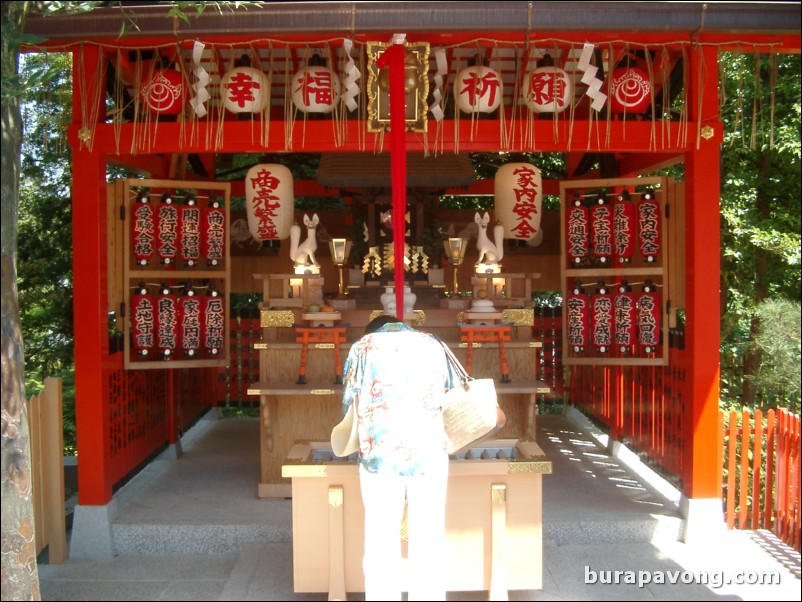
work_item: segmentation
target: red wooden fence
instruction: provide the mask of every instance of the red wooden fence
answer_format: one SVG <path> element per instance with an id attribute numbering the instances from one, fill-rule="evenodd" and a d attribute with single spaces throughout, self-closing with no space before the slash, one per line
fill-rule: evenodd
<path id="1" fill-rule="evenodd" d="M 752 417 L 749 411 L 720 413 L 720 436 L 724 444 L 724 480 L 721 494 L 725 507 L 725 516 L 728 529 L 771 529 L 782 541 L 800 551 L 800 454 L 800 416 L 781 409 L 767 411 L 765 417 L 759 409 Z"/>

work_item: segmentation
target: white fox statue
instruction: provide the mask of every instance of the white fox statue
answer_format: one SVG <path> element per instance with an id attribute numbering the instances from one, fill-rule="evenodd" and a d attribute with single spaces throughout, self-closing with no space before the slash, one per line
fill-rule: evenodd
<path id="1" fill-rule="evenodd" d="M 314 214 L 311 220 L 306 214 L 304 217 L 304 223 L 307 228 L 307 238 L 300 244 L 301 228 L 295 223 L 290 229 L 290 257 L 294 262 L 296 266 L 304 266 L 310 264 L 317 266 L 319 265 L 315 257 L 315 252 L 317 248 L 316 237 L 316 228 L 319 222 L 318 214 Z"/>
<path id="2" fill-rule="evenodd" d="M 495 243 L 490 240 L 487 235 L 487 226 L 490 220 L 490 216 L 486 211 L 482 217 L 478 212 L 475 215 L 475 221 L 478 225 L 477 247 L 479 254 L 476 264 L 485 263 L 497 263 L 501 261 L 503 257 L 503 243 L 504 229 L 502 225 L 498 224 L 494 227 L 494 237 Z"/>

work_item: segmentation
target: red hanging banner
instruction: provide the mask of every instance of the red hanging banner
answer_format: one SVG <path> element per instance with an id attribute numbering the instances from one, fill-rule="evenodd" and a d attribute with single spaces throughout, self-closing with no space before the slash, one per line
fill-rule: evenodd
<path id="1" fill-rule="evenodd" d="M 225 309 L 224 304 L 224 300 L 218 291 L 210 286 L 204 298 L 202 313 L 202 326 L 203 348 L 206 354 L 212 357 L 218 357 L 222 352 L 224 341 Z"/>
<path id="2" fill-rule="evenodd" d="M 178 345 L 180 314 L 177 296 L 172 294 L 169 287 L 166 284 L 161 286 L 160 293 L 156 299 L 157 314 L 156 315 L 156 345 L 161 359 L 166 360 L 172 359 L 175 355 Z"/>
<path id="3" fill-rule="evenodd" d="M 180 227 L 180 215 L 172 197 L 169 193 L 164 193 L 158 206 L 157 213 L 157 251 L 161 264 L 167 269 L 174 269 L 178 254 L 179 235 Z"/>
<path id="4" fill-rule="evenodd" d="M 632 351 L 632 347 L 635 343 L 636 331 L 636 298 L 631 289 L 625 282 L 619 288 L 614 300 L 614 315 L 615 343 L 618 347 L 620 352 L 625 354 Z"/>
<path id="5" fill-rule="evenodd" d="M 578 353 L 582 352 L 588 344 L 590 329 L 590 299 L 583 291 L 580 286 L 576 286 L 568 295 L 566 300 L 567 340 L 573 352 Z"/>
<path id="6" fill-rule="evenodd" d="M 135 354 L 143 359 L 152 354 L 155 346 L 156 324 L 156 304 L 153 296 L 149 294 L 148 290 L 142 282 L 137 287 L 136 291 L 131 297 L 131 312 L 132 344 Z"/>
<path id="7" fill-rule="evenodd" d="M 589 257 L 590 231 L 590 213 L 587 207 L 584 206 L 583 201 L 579 193 L 574 193 L 570 208 L 567 213 L 566 220 L 566 249 L 569 261 L 571 266 L 577 266 L 583 263 Z"/>
<path id="8" fill-rule="evenodd" d="M 592 326 L 592 343 L 599 353 L 606 353 L 612 344 L 613 336 L 613 299 L 607 288 L 604 284 L 600 284 L 591 300 L 592 306 L 591 320 Z"/>
<path id="9" fill-rule="evenodd" d="M 156 216 L 153 207 L 150 203 L 149 195 L 145 192 L 140 192 L 137 196 L 133 207 L 131 225 L 132 249 L 136 264 L 143 267 L 148 266 L 155 252 L 156 238 Z"/>
<path id="10" fill-rule="evenodd" d="M 628 191 L 624 190 L 617 198 L 613 205 L 613 216 L 614 250 L 617 263 L 621 264 L 630 263 L 635 251 L 635 242 L 637 234 L 636 208 Z"/>
<path id="11" fill-rule="evenodd" d="M 201 250 L 201 212 L 194 197 L 189 197 L 185 205 L 181 207 L 179 221 L 181 230 L 179 242 L 180 254 L 184 267 L 193 267 L 197 266 L 200 260 Z"/>
<path id="12" fill-rule="evenodd" d="M 189 358 L 194 358 L 199 357 L 201 349 L 201 309 L 202 301 L 191 288 L 191 284 L 188 284 L 179 300 L 179 315 L 180 319 L 179 328 L 179 345 L 182 356 Z"/>
<path id="13" fill-rule="evenodd" d="M 645 353 L 650 354 L 655 353 L 660 343 L 661 323 L 661 301 L 660 294 L 652 283 L 648 282 L 643 286 L 643 291 L 638 299 L 637 323 L 638 329 L 638 341 Z"/>
<path id="14" fill-rule="evenodd" d="M 379 68 L 388 67 L 390 81 L 389 94 L 390 98 L 392 197 L 392 214 L 394 234 L 393 249 L 395 258 L 394 273 L 397 319 L 403 320 L 404 295 L 404 261 L 397 258 L 404 258 L 405 244 L 406 184 L 405 104 L 404 75 L 404 64 L 405 56 L 403 44 L 396 42 L 377 58 L 376 64 Z"/>
<path id="15" fill-rule="evenodd" d="M 202 226 L 202 239 L 203 255 L 208 267 L 217 267 L 223 264 L 225 256 L 225 245 L 226 229 L 225 214 L 220 201 L 213 198 L 209 202 L 207 207 L 203 209 Z"/>
<path id="16" fill-rule="evenodd" d="M 600 194 L 597 199 L 595 204 L 591 210 L 591 248 L 593 257 L 600 265 L 609 265 L 613 254 L 613 220 L 611 207 L 604 194 Z"/>
<path id="17" fill-rule="evenodd" d="M 650 190 L 643 193 L 638 204 L 638 230 L 639 246 L 640 252 L 647 262 L 651 263 L 656 262 L 661 249 L 661 240 L 660 207 L 655 197 L 655 192 Z"/>

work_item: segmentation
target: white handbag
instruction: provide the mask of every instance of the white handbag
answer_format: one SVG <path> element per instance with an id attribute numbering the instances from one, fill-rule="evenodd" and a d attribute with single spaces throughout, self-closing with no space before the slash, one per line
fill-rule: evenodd
<path id="1" fill-rule="evenodd" d="M 445 393 L 443 405 L 443 419 L 448 440 L 448 453 L 452 455 L 461 453 L 474 446 L 481 441 L 488 438 L 502 428 L 506 422 L 506 416 L 498 404 L 494 380 L 490 378 L 476 379 L 470 376 L 445 343 L 441 342 L 449 360 L 460 379 L 460 383 Z"/>
<path id="2" fill-rule="evenodd" d="M 356 415 L 356 406 L 357 400 L 355 399 L 351 404 L 342 421 L 333 428 L 331 433 L 330 440 L 333 453 L 340 457 L 345 457 L 353 453 L 359 449 L 359 442 L 357 425 L 358 421 Z"/>

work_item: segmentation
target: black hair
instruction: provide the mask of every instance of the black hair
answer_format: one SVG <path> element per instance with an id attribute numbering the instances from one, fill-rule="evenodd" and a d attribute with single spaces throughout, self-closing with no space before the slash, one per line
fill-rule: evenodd
<path id="1" fill-rule="evenodd" d="M 390 323 L 397 323 L 402 321 L 392 316 L 385 314 L 383 314 L 378 316 L 372 320 L 366 325 L 365 330 L 365 334 L 370 334 L 376 331 L 383 326 Z"/>

